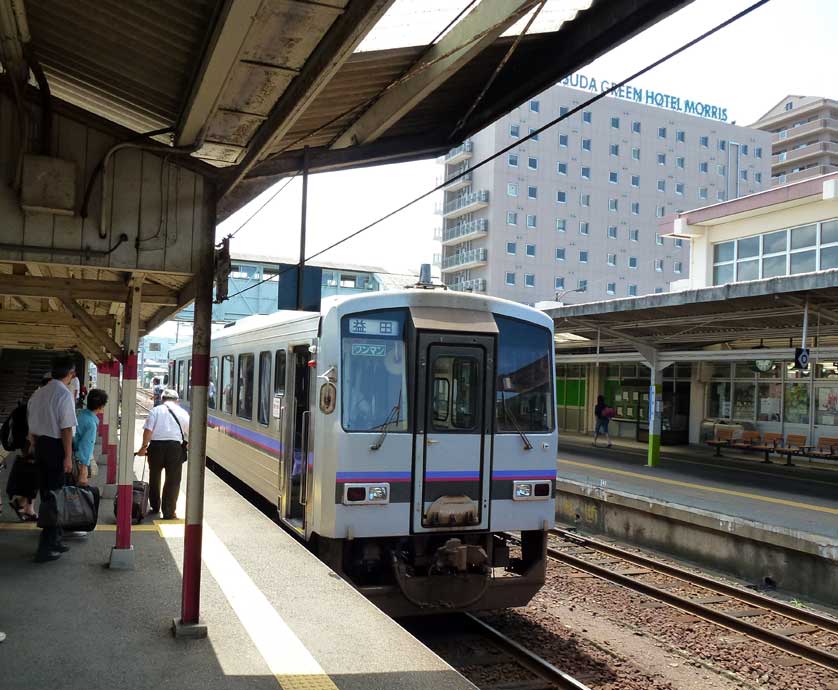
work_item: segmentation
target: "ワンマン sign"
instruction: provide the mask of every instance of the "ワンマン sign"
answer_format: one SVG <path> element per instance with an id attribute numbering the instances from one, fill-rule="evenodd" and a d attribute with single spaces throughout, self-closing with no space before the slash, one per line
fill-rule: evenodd
<path id="1" fill-rule="evenodd" d="M 642 89 L 628 84 L 618 88 L 609 95 L 631 101 L 672 110 L 683 113 L 720 121 L 727 122 L 728 118 L 727 108 L 647 89 Z M 598 80 L 579 73 L 575 73 L 563 79 L 560 83 L 565 86 L 600 93 L 610 89 L 614 84 L 606 80 Z"/>

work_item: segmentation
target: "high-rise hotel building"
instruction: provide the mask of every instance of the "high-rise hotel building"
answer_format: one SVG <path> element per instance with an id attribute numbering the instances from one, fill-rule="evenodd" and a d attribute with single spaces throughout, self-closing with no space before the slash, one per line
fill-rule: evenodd
<path id="1" fill-rule="evenodd" d="M 441 267 L 443 281 L 452 289 L 484 293 L 530 304 L 557 297 L 568 303 L 639 295 L 666 290 L 671 282 L 686 278 L 689 264 L 689 243 L 661 237 L 657 232 L 660 217 L 758 191 L 770 186 L 771 134 L 684 112 L 725 117 L 724 110 L 666 96 L 667 109 L 628 99 L 656 102 L 655 95 L 638 89 L 624 91 L 625 97 L 608 96 L 477 170 L 469 170 L 472 164 L 517 141 L 539 127 L 589 98 L 588 92 L 558 84 L 509 113 L 444 156 L 445 179 L 469 171 L 446 187 L 439 209 L 443 222 L 436 235 L 442 244 Z"/>

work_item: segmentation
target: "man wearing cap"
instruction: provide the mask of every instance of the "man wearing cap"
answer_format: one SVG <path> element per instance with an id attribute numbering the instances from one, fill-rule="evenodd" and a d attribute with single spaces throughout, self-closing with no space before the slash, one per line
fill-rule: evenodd
<path id="1" fill-rule="evenodd" d="M 178 405 L 179 396 L 175 390 L 165 389 L 161 395 L 162 404 L 152 408 L 144 425 L 142 446 L 136 453 L 140 456 L 148 456 L 149 472 L 149 501 L 152 514 L 160 512 L 161 506 L 164 520 L 176 519 L 176 506 L 180 488 L 184 450 L 183 444 L 189 433 L 189 414 Z M 165 469 L 165 478 L 162 491 L 162 507 L 160 481 Z"/>

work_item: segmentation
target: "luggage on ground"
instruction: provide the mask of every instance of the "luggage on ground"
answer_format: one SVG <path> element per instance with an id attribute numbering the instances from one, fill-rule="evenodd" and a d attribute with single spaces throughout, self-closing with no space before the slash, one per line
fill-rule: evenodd
<path id="1" fill-rule="evenodd" d="M 95 487 L 65 486 L 60 489 L 50 491 L 47 499 L 41 502 L 37 524 L 41 527 L 60 527 L 67 531 L 80 531 L 89 532 L 95 529 L 98 520 L 99 490 Z"/>
<path id="2" fill-rule="evenodd" d="M 132 487 L 132 497 L 131 516 L 133 524 L 140 524 L 148 515 L 150 511 L 149 502 L 149 484 L 144 481 L 134 481 Z M 113 503 L 114 507 L 114 516 L 116 517 L 118 513 L 118 501 L 116 496 Z"/>

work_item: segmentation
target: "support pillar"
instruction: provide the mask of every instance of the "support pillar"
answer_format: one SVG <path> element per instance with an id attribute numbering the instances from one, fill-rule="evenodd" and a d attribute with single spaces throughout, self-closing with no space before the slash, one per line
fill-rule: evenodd
<path id="1" fill-rule="evenodd" d="M 207 629 L 200 619 L 200 602 L 202 531 L 204 504 L 208 386 L 211 333 L 214 250 L 212 242 L 208 240 L 202 249 L 199 261 L 199 269 L 195 275 L 196 286 L 193 325 L 191 412 L 187 474 L 181 616 L 173 619 L 173 632 L 176 637 L 193 638 L 207 637 Z M 209 228 L 214 228 L 214 202 L 212 208 Z"/>
<path id="2" fill-rule="evenodd" d="M 662 422 L 661 416 L 662 412 L 662 395 L 663 369 L 655 363 L 650 369 L 649 408 L 648 413 L 649 431 L 647 467 L 657 467 L 660 460 L 660 453 Z"/>
<path id="3" fill-rule="evenodd" d="M 137 360 L 141 299 L 141 279 L 134 277 L 129 282 L 129 292 L 125 315 L 125 331 L 123 357 L 123 380 L 121 402 L 122 412 L 119 441 L 119 454 L 117 466 L 117 497 L 118 501 L 116 541 L 111 553 L 110 567 L 117 569 L 134 569 L 134 555 L 131 543 L 131 524 L 135 418 L 135 410 L 137 375 Z"/>
<path id="4" fill-rule="evenodd" d="M 109 430 L 107 450 L 107 484 L 114 487 L 114 497 L 117 478 L 117 453 L 120 394 L 120 365 L 118 361 L 113 360 L 108 363 L 108 389 L 109 403 L 106 407 L 105 414 L 108 420 Z"/>

